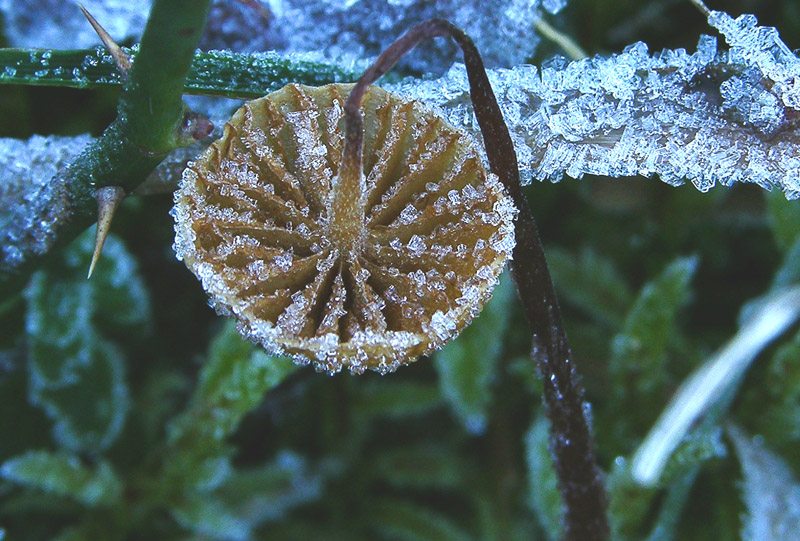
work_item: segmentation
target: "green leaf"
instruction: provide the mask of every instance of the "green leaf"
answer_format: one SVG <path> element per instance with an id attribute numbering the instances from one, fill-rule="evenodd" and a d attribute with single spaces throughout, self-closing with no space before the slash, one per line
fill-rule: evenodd
<path id="1" fill-rule="evenodd" d="M 619 326 L 633 300 L 633 296 L 626 282 L 620 274 L 612 260 L 597 253 L 591 248 L 583 248 L 578 255 L 556 248 L 547 248 L 547 258 L 555 286 L 561 298 L 580 309 L 598 322 L 615 328 Z"/>
<path id="2" fill-rule="evenodd" d="M 656 490 L 638 484 L 631 475 L 630 466 L 627 460 L 622 457 L 618 457 L 608 478 L 609 508 L 608 514 L 613 540 L 618 541 L 635 541 L 643 538 L 647 519 Z"/>
<path id="3" fill-rule="evenodd" d="M 443 489 L 458 489 L 465 483 L 465 475 L 468 470 L 462 458 L 453 450 L 440 445 L 428 445 L 409 445 L 393 450 L 382 452 L 376 457 L 372 466 L 376 477 L 398 488 Z"/>
<path id="4" fill-rule="evenodd" d="M 122 354 L 114 345 L 99 338 L 87 342 L 85 350 L 88 356 L 85 363 L 78 366 L 71 372 L 74 379 L 61 385 L 38 386 L 35 380 L 31 385 L 31 391 L 36 397 L 36 401 L 55 422 L 53 432 L 57 441 L 68 449 L 94 451 L 108 448 L 121 432 L 129 406 L 128 390 L 125 384 Z"/>
<path id="5" fill-rule="evenodd" d="M 722 428 L 718 426 L 703 424 L 686 436 L 670 457 L 659 480 L 660 486 L 668 486 L 676 479 L 695 471 L 707 461 L 716 458 L 724 458 L 727 454 L 727 449 L 722 440 Z"/>
<path id="6" fill-rule="evenodd" d="M 167 462 L 167 469 L 178 487 L 190 487 L 202 490 L 211 490 L 224 481 L 231 472 L 226 441 L 236 428 L 244 415 L 259 404 L 267 392 L 277 386 L 298 368 L 289 359 L 268 355 L 242 339 L 236 331 L 234 321 L 227 321 L 210 346 L 209 358 L 200 375 L 200 382 L 185 413 L 174 419 L 168 428 L 168 436 L 171 453 Z"/>
<path id="7" fill-rule="evenodd" d="M 215 412 L 215 417 L 221 421 L 226 416 L 231 423 L 236 423 L 248 411 L 260 403 L 266 392 L 276 387 L 298 368 L 289 358 L 269 355 L 244 340 L 236 330 L 234 321 L 229 320 L 211 344 L 208 361 L 202 370 L 196 400 L 221 409 Z M 231 427 L 224 427 L 229 432 Z"/>
<path id="8" fill-rule="evenodd" d="M 318 500 L 323 494 L 323 477 L 321 472 L 313 470 L 304 458 L 290 451 L 281 451 L 276 458 L 262 467 L 238 471 L 229 477 L 217 490 L 214 494 L 245 523 L 252 527 L 268 522 L 279 520 L 297 506 Z"/>
<path id="9" fill-rule="evenodd" d="M 772 442 L 776 445 L 795 445 L 800 439 L 800 333 L 797 333 L 791 341 L 779 347 L 775 352 L 770 362 L 766 376 L 765 387 L 769 400 L 764 404 L 759 404 L 760 408 L 758 415 L 760 423 L 760 431 Z"/>
<path id="10" fill-rule="evenodd" d="M 88 231 L 72 244 L 52 266 L 35 274 L 25 293 L 28 304 L 26 327 L 28 344 L 29 390 L 31 402 L 43 408 L 55 423 L 54 433 L 58 441 L 69 449 L 96 452 L 111 445 L 121 430 L 129 405 L 128 392 L 124 376 L 124 359 L 120 349 L 106 337 L 110 333 L 139 335 L 149 319 L 149 303 L 144 285 L 138 275 L 135 262 L 116 238 L 110 234 L 91 281 L 84 276 L 94 247 L 94 236 Z"/>
<path id="11" fill-rule="evenodd" d="M 393 539 L 412 541 L 464 541 L 472 538 L 460 528 L 449 518 L 426 507 L 400 500 L 383 499 L 369 506 L 369 519 L 374 528 L 384 536 Z"/>
<path id="12" fill-rule="evenodd" d="M 525 453 L 528 472 L 528 503 L 531 509 L 535 511 L 549 539 L 554 540 L 560 539 L 562 535 L 563 502 L 558 487 L 558 481 L 549 450 L 548 442 L 549 434 L 549 422 L 545 416 L 538 415 L 525 436 Z"/>
<path id="13" fill-rule="evenodd" d="M 613 406 L 617 416 L 622 415 L 627 423 L 617 423 L 614 438 L 616 447 L 613 452 L 619 452 L 620 445 L 626 452 L 637 436 L 646 430 L 668 392 L 670 351 L 679 336 L 677 322 L 680 308 L 688 301 L 690 294 L 689 284 L 697 267 L 698 259 L 693 257 L 676 259 L 658 276 L 644 286 L 625 319 L 621 331 L 612 341 L 609 368 L 612 383 Z"/>
<path id="14" fill-rule="evenodd" d="M 657 277 L 643 287 L 636 301 L 625 319 L 622 330 L 614 339 L 612 344 L 611 371 L 620 385 L 630 378 L 634 378 L 633 393 L 643 395 L 649 393 L 660 387 L 664 380 L 668 346 L 675 335 L 678 310 L 687 302 L 690 293 L 689 284 L 699 261 L 693 257 L 678 259 L 672 263 Z"/>
<path id="15" fill-rule="evenodd" d="M 178 522 L 187 529 L 196 534 L 208 536 L 214 539 L 237 541 L 250 539 L 250 529 L 247 523 L 236 515 L 214 496 L 201 493 L 193 493 L 182 501 L 175 504 L 173 514 Z"/>
<path id="16" fill-rule="evenodd" d="M 743 480 L 741 485 L 742 495 L 747 511 L 744 520 L 742 535 L 743 541 L 779 541 L 791 539 L 800 539 L 800 487 L 791 470 L 780 457 L 773 453 L 758 441 L 745 435 L 743 431 L 731 425 L 728 430 L 739 458 L 742 470 Z"/>
<path id="17" fill-rule="evenodd" d="M 440 389 L 455 413 L 470 433 L 479 434 L 485 432 L 491 397 L 491 385 L 497 369 L 497 363 L 503 348 L 503 337 L 508 326 L 511 304 L 514 297 L 513 285 L 505 272 L 494 290 L 493 295 L 477 319 L 458 336 L 434 356 L 434 362 L 439 375 Z"/>
<path id="18" fill-rule="evenodd" d="M 774 191 L 766 194 L 769 222 L 778 246 L 785 251 L 789 249 L 800 237 L 800 205 L 798 201 L 789 201 L 784 194 L 779 191 Z"/>
<path id="19" fill-rule="evenodd" d="M 368 417 L 383 416 L 398 418 L 423 414 L 442 404 L 442 398 L 436 386 L 432 384 L 408 381 L 397 381 L 383 378 L 379 380 L 368 380 L 359 384 L 357 393 L 354 397 L 354 409 L 358 414 Z"/>
<path id="20" fill-rule="evenodd" d="M 46 451 L 33 451 L 7 461 L 0 468 L 0 473 L 4 479 L 29 487 L 40 489 L 56 495 L 70 497 L 90 506 L 103 506 L 119 502 L 122 489 L 122 484 L 108 463 L 103 461 L 92 468 L 83 465 L 77 456 L 65 453 L 53 453 Z"/>
<path id="21" fill-rule="evenodd" d="M 654 525 L 650 533 L 647 537 L 647 541 L 672 541 L 676 539 L 681 517 L 698 473 L 697 469 L 675 480 L 667 490 L 667 493 L 662 504 Z"/>

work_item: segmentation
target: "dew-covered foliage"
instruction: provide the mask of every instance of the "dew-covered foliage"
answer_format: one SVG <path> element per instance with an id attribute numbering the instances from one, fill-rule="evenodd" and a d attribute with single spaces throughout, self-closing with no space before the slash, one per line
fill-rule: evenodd
<path id="1" fill-rule="evenodd" d="M 562 182 L 533 182 L 524 188 L 538 222 L 589 406 L 587 412 L 609 493 L 609 518 L 613 540 L 779 540 L 800 538 L 800 337 L 796 322 L 765 346 L 759 339 L 775 320 L 797 318 L 796 302 L 770 314 L 762 308 L 796 297 L 800 270 L 800 182 L 796 136 L 798 61 L 792 51 L 800 34 L 800 10 L 789 0 L 761 4 L 755 18 L 739 15 L 755 4 L 734 1 L 707 18 L 687 2 L 543 1 L 464 2 L 466 25 L 494 67 L 490 73 L 527 178 Z M 242 340 L 234 322 L 215 314 L 198 282 L 173 253 L 172 193 L 124 200 L 91 281 L 86 281 L 94 230 L 51 254 L 20 290 L 0 300 L 0 539 L 126 539 L 559 540 L 561 500 L 549 450 L 541 383 L 531 367 L 529 332 L 511 280 L 504 273 L 480 315 L 444 348 L 386 376 L 318 373 Z M 32 216 L 59 216 L 62 187 L 49 181 L 90 139 L 80 133 L 114 118 L 117 92 L 107 87 L 84 90 L 0 86 L 0 254 L 13 262 L 13 238 L 39 231 L 30 241 L 48 245 L 49 223 L 15 221 L 17 209 L 32 205 Z M 272 39 L 287 50 L 305 39 L 309 54 L 373 54 L 412 21 L 408 10 L 433 2 L 387 1 L 387 18 L 367 23 L 368 1 L 291 2 L 219 0 L 213 4 L 204 46 L 252 51 Z M 76 32 L 78 22 L 51 23 L 65 2 L 0 2 L 0 42 L 34 47 L 37 13 L 44 47 L 95 47 L 81 31 L 70 44 L 44 42 L 46 36 Z M 474 129 L 462 67 L 420 79 L 406 79 L 393 88 L 423 100 L 467 131 Z M 727 384 L 716 395 L 690 394 L 682 404 L 701 413 L 679 433 L 673 447 L 642 481 L 642 445 L 665 435 L 673 398 L 699 377 Z M 530 8 L 594 56 L 579 61 L 548 60 L 558 47 L 534 34 L 532 19 L 515 33 L 485 32 Z M 148 2 L 95 1 L 85 3 L 111 32 L 131 42 L 141 30 Z M 443 42 L 417 52 L 404 66 L 406 76 L 444 68 L 453 50 Z M 167 186 L 192 155 L 183 152 L 157 170 L 154 180 Z M 261 75 L 241 57 L 248 83 Z M 282 26 L 272 37 L 254 30 Z M 715 379 L 707 367 L 729 371 Z M 332 26 L 314 31 L 322 17 Z M 193 109 L 212 105 L 198 98 Z M 221 82 L 210 70 L 205 81 Z"/>

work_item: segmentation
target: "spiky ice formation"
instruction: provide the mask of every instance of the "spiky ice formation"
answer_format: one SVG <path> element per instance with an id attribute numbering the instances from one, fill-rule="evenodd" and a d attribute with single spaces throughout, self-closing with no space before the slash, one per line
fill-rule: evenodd
<path id="1" fill-rule="evenodd" d="M 237 316 L 242 334 L 271 351 L 285 353 L 333 374 L 345 367 L 356 374 L 370 368 L 385 374 L 441 346 L 473 319 L 486 301 L 514 246 L 513 225 L 515 210 L 496 177 L 486 172 L 471 138 L 451 127 L 418 102 L 403 100 L 376 87 L 370 87 L 363 101 L 364 125 L 363 191 L 350 199 L 361 205 L 351 213 L 330 205 L 348 198 L 334 198 L 342 156 L 344 127 L 343 107 L 351 85 L 333 85 L 317 88 L 291 85 L 242 107 L 224 128 L 224 136 L 185 170 L 173 212 L 176 222 L 176 253 L 201 280 L 218 310 Z M 344 229 L 334 216 L 361 216 Z"/>

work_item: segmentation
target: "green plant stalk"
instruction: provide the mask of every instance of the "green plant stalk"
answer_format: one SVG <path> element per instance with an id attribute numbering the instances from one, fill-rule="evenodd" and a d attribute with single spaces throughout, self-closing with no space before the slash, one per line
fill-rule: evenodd
<path id="1" fill-rule="evenodd" d="M 13 260 L 0 260 L 0 299 L 13 294 L 42 259 L 56 247 L 66 244 L 91 225 L 96 218 L 95 191 L 102 186 L 121 186 L 126 193 L 133 191 L 173 148 L 189 145 L 193 140 L 185 130 L 185 108 L 181 99 L 185 79 L 209 9 L 210 0 L 156 0 L 152 7 L 139 52 L 120 100 L 118 117 L 97 140 L 91 143 L 66 170 L 50 181 L 56 188 L 51 204 L 42 209 L 40 219 L 28 220 L 16 216 L 11 218 L 30 225 L 14 234 L 24 239 L 17 247 L 19 256 Z"/>
<path id="2" fill-rule="evenodd" d="M 210 0 L 163 0 L 153 3 L 136 60 L 132 67 L 119 108 L 119 114 L 124 132 L 132 141 L 143 149 L 142 154 L 164 154 L 180 146 L 185 146 L 181 132 L 184 110 L 182 99 L 183 88 L 193 57 L 194 52 L 203 30 L 210 5 Z"/>
<path id="3" fill-rule="evenodd" d="M 195 51 L 184 85 L 183 93 L 246 99 L 259 97 L 270 91 L 276 90 L 291 82 L 317 86 L 335 82 L 354 81 L 358 76 L 361 70 L 341 67 L 331 63 L 301 59 L 291 55 L 283 55 L 275 52 L 255 53 L 236 53 L 229 51 Z M 35 86 L 49 86 L 81 89 L 119 87 L 123 84 L 123 80 L 110 55 L 99 47 L 95 49 L 76 50 L 0 49 L 0 84 Z M 135 61 L 139 48 L 123 48 Z"/>

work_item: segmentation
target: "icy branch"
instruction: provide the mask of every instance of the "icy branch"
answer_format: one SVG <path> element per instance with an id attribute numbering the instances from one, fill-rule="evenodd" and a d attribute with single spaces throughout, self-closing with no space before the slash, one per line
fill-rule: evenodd
<path id="1" fill-rule="evenodd" d="M 678 186 L 688 179 L 702 192 L 718 183 L 753 182 L 765 188 L 778 187 L 791 199 L 800 197 L 800 138 L 796 129 L 800 110 L 800 62 L 779 38 L 774 28 L 757 27 L 753 15 L 744 15 L 735 20 L 722 12 L 711 12 L 709 22 L 721 30 L 730 46 L 730 51 L 718 51 L 716 38 L 702 35 L 693 55 L 680 48 L 651 55 L 643 42 L 630 45 L 622 53 L 606 58 L 598 56 L 569 63 L 558 56 L 540 69 L 522 65 L 508 70 L 495 70 L 490 75 L 518 153 L 523 179 L 558 180 L 565 174 L 578 179 L 587 173 L 606 176 L 657 175 L 664 181 Z M 452 123 L 478 133 L 469 103 L 466 76 L 462 66 L 455 66 L 444 77 L 433 81 L 407 81 L 394 86 L 393 90 L 436 106 Z"/>

